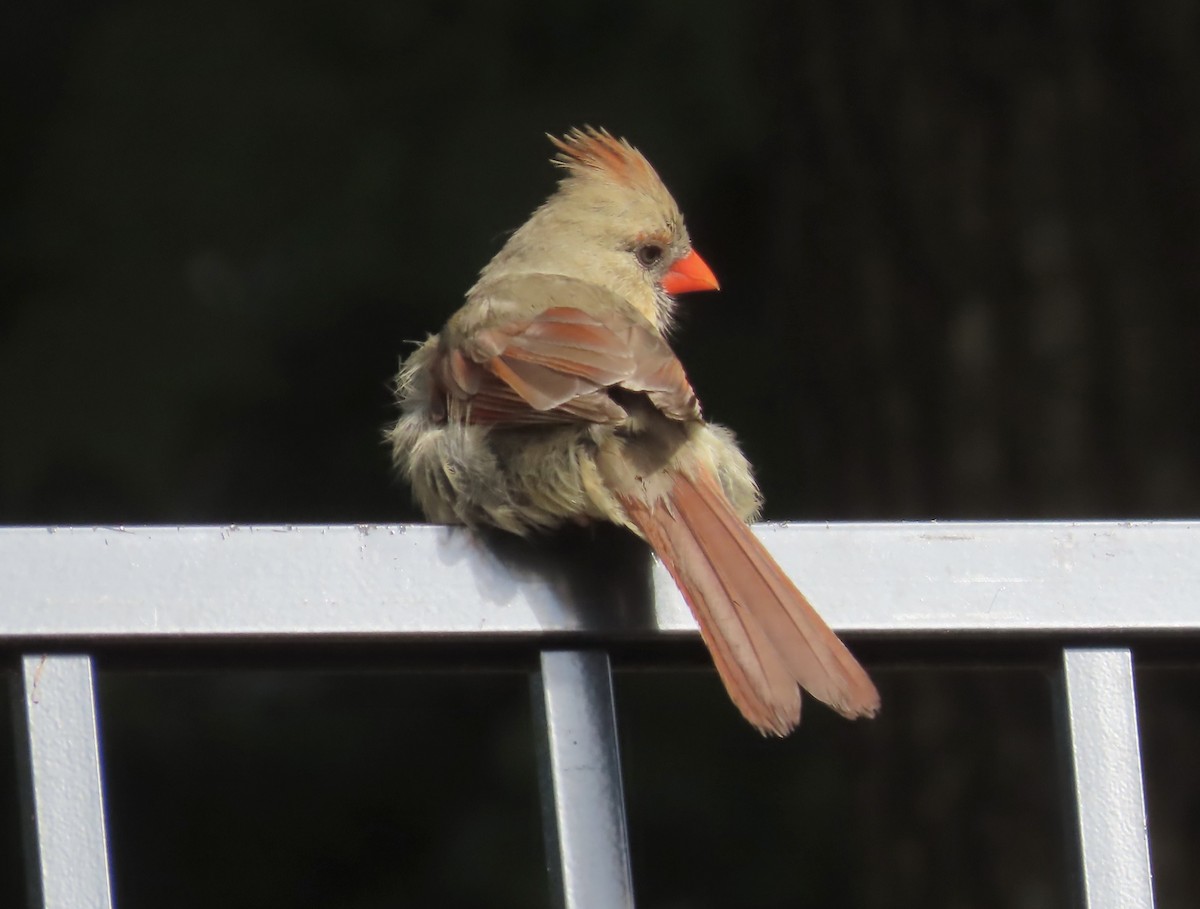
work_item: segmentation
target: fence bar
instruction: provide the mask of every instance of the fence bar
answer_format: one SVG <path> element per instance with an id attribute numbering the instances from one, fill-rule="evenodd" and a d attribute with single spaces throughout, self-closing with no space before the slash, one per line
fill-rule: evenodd
<path id="1" fill-rule="evenodd" d="M 609 658 L 603 651 L 544 651 L 541 655 L 540 690 L 534 695 L 545 726 L 544 749 L 540 755 L 543 812 L 550 872 L 556 903 L 564 909 L 632 909 L 634 904 Z"/>
<path id="2" fill-rule="evenodd" d="M 532 551 L 523 559 L 507 558 L 461 528 L 395 526 L 47 528 L 0 528 L 0 639 L 97 646 L 97 639 L 262 638 L 296 639 L 460 635 L 492 641 L 550 633 L 584 639 L 573 646 L 591 646 L 596 638 L 653 640 L 666 634 L 695 635 L 695 623 L 666 572 L 627 548 L 622 562 L 587 548 L 576 561 Z M 1200 631 L 1195 595 L 1200 554 L 1200 522 L 964 523 L 758 525 L 756 532 L 834 629 L 875 634 L 966 632 L 994 636 L 1014 632 L 1089 634 Z"/>
<path id="3" fill-rule="evenodd" d="M 1153 899 L 1131 654 L 1126 648 L 1103 649 L 1069 648 L 1063 652 L 1085 894 L 1087 909 L 1153 909 Z"/>
<path id="4" fill-rule="evenodd" d="M 40 909 L 108 909 L 112 907 L 102 790 L 92 660 L 89 656 L 63 655 L 27 655 L 22 657 L 27 757 L 23 769 L 33 811 L 26 819 L 28 876 L 33 892 L 31 904 Z"/>

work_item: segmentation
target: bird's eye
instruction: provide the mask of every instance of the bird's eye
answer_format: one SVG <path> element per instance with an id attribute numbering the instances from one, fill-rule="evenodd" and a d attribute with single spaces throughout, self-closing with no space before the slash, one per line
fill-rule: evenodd
<path id="1" fill-rule="evenodd" d="M 635 251 L 636 258 L 643 267 L 652 267 L 659 263 L 664 254 L 664 248 L 660 245 L 651 243 L 647 243 L 637 247 Z"/>

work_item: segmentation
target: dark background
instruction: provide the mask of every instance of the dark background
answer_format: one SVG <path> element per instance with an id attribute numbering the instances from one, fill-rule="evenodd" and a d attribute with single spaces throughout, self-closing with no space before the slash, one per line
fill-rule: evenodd
<path id="1" fill-rule="evenodd" d="M 687 213 L 692 236 L 725 289 L 685 300 L 677 346 L 710 416 L 735 427 L 756 465 L 772 519 L 1188 517 L 1200 513 L 1200 6 L 1180 0 L 1116 3 L 663 3 L 182 2 L 9 3 L 0 12 L 0 523 L 386 522 L 417 519 L 379 444 L 398 356 L 444 321 L 479 268 L 554 185 L 545 134 L 590 122 L 630 138 L 651 158 Z M 106 671 L 101 689 L 118 896 L 122 906 L 538 906 L 545 898 L 524 653 L 480 676 L 414 671 L 293 674 L 242 664 L 234 674 Z M 618 686 L 638 892 L 643 906 L 1060 906 L 1072 896 L 1073 845 L 1062 829 L 1052 652 L 1002 651 L 874 665 L 889 709 L 876 724 L 848 726 L 815 709 L 787 744 L 760 742 L 739 723 L 710 673 L 623 671 Z M 1200 749 L 1200 684 L 1146 652 L 1140 690 L 1160 906 L 1195 905 L 1200 811 L 1195 774 L 1177 757 Z M 680 669 L 705 665 L 697 644 L 672 654 Z M 16 871 L 0 878 L 0 903 L 21 890 Z"/>

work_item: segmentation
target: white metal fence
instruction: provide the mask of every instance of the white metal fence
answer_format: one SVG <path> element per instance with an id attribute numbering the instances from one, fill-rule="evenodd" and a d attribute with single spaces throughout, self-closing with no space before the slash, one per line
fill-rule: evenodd
<path id="1" fill-rule="evenodd" d="M 463 531 L 423 526 L 239 527 L 0 529 L 0 641 L 22 654 L 26 785 L 31 797 L 31 875 L 38 905 L 51 909 L 112 907 L 92 657 L 110 647 L 187 648 L 200 640 L 308 641 L 457 639 L 474 643 L 528 640 L 540 648 L 547 836 L 557 900 L 570 909 L 632 907 L 633 897 L 607 643 L 696 634 L 689 613 L 665 572 L 607 567 L 580 582 L 576 560 L 552 560 L 533 566 L 505 559 Z M 970 635 L 1042 635 L 1064 642 L 1065 723 L 1071 744 L 1078 834 L 1087 909 L 1149 909 L 1153 904 L 1129 637 L 1200 630 L 1200 523 L 1109 523 L 761 525 L 759 535 L 837 629 L 879 639 Z"/>

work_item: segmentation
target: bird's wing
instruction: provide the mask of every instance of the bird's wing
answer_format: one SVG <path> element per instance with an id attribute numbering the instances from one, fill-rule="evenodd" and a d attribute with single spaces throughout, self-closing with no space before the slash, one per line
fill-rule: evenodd
<path id="1" fill-rule="evenodd" d="M 495 425 L 531 425 L 568 422 L 621 423 L 627 416 L 619 391 L 644 394 L 666 417 L 682 421 L 700 418 L 700 408 L 680 362 L 654 327 L 629 307 L 597 307 L 592 293 L 578 300 L 587 308 L 555 304 L 529 315 L 490 318 L 484 327 L 444 333 L 433 367 L 436 387 L 444 394 L 451 415 L 470 422 Z M 554 294 L 554 302 L 569 304 L 569 295 Z"/>

